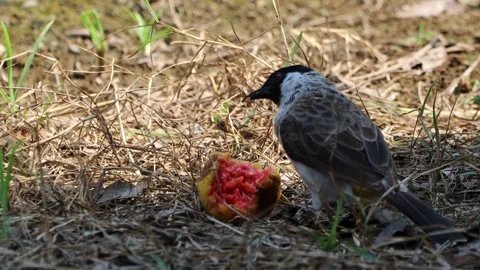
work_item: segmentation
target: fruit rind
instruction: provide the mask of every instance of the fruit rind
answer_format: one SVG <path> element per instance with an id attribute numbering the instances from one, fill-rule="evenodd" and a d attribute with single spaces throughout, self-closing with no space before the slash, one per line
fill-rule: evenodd
<path id="1" fill-rule="evenodd" d="M 248 216 L 261 217 L 271 212 L 275 206 L 281 195 L 280 178 L 278 171 L 274 168 L 270 168 L 262 169 L 261 163 L 250 163 L 246 161 L 241 161 L 230 159 L 230 153 L 221 154 L 215 155 L 212 162 L 208 165 L 209 170 L 204 171 L 204 176 L 197 184 L 198 191 L 201 204 L 206 209 L 207 213 L 222 221 L 228 221 L 240 216 Z M 229 162 L 225 166 L 234 164 L 235 168 L 239 170 L 248 164 L 252 168 L 259 171 L 254 171 L 254 175 L 250 174 L 241 176 L 234 181 L 241 181 L 237 185 L 243 184 L 243 177 L 255 176 L 259 173 L 264 174 L 268 173 L 267 177 L 256 185 L 256 189 L 254 193 L 249 195 L 253 196 L 253 200 L 248 197 L 245 202 L 245 207 L 238 207 L 234 205 L 229 205 L 225 202 L 218 202 L 219 198 L 225 198 L 218 195 L 221 190 L 211 190 L 214 188 L 218 189 L 225 188 L 230 188 L 227 186 L 223 187 L 217 180 L 217 176 L 223 163 Z M 243 186 L 248 189 L 251 184 L 247 183 Z M 249 170 L 248 173 L 253 173 Z M 225 182 L 224 185 L 230 182 Z"/>

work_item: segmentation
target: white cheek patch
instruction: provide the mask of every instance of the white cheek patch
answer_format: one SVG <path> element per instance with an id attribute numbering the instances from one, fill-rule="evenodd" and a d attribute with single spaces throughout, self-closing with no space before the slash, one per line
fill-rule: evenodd
<path id="1" fill-rule="evenodd" d="M 281 102 L 280 100 L 281 105 L 287 105 L 292 102 L 297 94 L 302 92 L 304 87 L 306 84 L 304 75 L 298 72 L 293 72 L 288 74 L 287 74 L 283 82 L 282 83 L 280 88 L 281 92 Z"/>
<path id="2" fill-rule="evenodd" d="M 282 94 L 287 94 L 292 90 L 299 84 L 305 83 L 304 82 L 304 75 L 298 72 L 293 72 L 288 74 L 287 74 L 283 82 L 282 83 L 281 88 Z"/>

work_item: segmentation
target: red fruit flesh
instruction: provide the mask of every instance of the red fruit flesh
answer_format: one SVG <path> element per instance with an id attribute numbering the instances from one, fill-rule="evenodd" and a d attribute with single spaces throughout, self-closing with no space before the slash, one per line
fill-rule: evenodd
<path id="1" fill-rule="evenodd" d="M 218 160 L 217 177 L 217 181 L 213 183 L 213 187 L 210 191 L 210 195 L 214 195 L 217 201 L 221 203 L 225 203 L 241 209 L 248 210 L 248 206 L 255 204 L 255 194 L 257 187 L 269 176 L 273 169 L 272 168 L 262 169 L 257 169 L 247 162 L 241 162 L 220 157 Z"/>

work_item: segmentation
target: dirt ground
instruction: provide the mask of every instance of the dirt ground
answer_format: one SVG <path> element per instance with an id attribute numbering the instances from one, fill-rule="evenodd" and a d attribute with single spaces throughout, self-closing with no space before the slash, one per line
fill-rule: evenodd
<path id="1" fill-rule="evenodd" d="M 143 1 L 0 1 L 0 19 L 8 28 L 13 46 L 13 78 L 19 77 L 34 43 L 44 26 L 54 17 L 55 21 L 45 38 L 21 89 L 17 103 L 18 111 L 11 111 L 4 100 L 0 100 L 0 145 L 7 154 L 18 141 L 24 142 L 16 154 L 10 187 L 8 219 L 2 216 L 2 223 L 8 222 L 10 236 L 0 241 L 0 264 L 5 269 L 420 269 L 480 269 L 480 106 L 474 103 L 475 96 L 480 95 L 480 5 L 473 1 L 442 1 L 448 4 L 437 16 L 417 17 L 418 10 L 435 11 L 433 2 L 425 10 L 411 5 L 422 1 L 280 1 L 275 7 L 272 1 L 153 1 L 151 7 L 164 13 L 156 28 L 172 27 L 174 33 L 153 43 L 151 55 L 146 56 L 134 32 L 136 23 L 124 9 L 137 11 L 150 18 Z M 364 223 L 350 214 L 355 205 L 342 209 L 336 246 L 327 250 L 320 240 L 328 237 L 332 223 L 323 212 L 312 210 L 310 194 L 290 164 L 272 131 L 273 104 L 267 101 L 249 105 L 242 103 L 243 96 L 259 87 L 272 70 L 284 64 L 301 32 L 302 40 L 292 62 L 309 65 L 337 83 L 341 90 L 364 109 L 384 133 L 400 173 L 412 177 L 408 187 L 468 235 L 469 241 L 452 246 L 436 246 L 413 225 L 399 231 L 384 242 L 376 238 L 388 226 L 375 220 Z M 272 214 L 262 220 L 250 219 L 238 225 L 221 222 L 207 215 L 201 207 L 196 190 L 196 183 L 204 166 L 215 152 L 230 152 L 233 157 L 277 167 L 281 171 L 283 196 Z M 105 28 L 107 49 L 103 58 L 99 56 L 81 22 L 80 13 L 94 6 Z M 7 88 L 6 54 L 1 50 L 4 40 L 0 38 L 0 88 Z M 401 14 L 407 3 L 412 8 Z"/>

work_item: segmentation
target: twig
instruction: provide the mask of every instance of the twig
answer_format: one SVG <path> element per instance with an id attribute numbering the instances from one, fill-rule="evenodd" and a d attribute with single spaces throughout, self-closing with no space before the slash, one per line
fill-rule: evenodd
<path id="1" fill-rule="evenodd" d="M 462 75 L 454 79 L 447 88 L 444 93 L 449 96 L 453 94 L 462 80 L 469 77 L 473 71 L 480 63 L 480 56 L 478 56 L 475 61 L 473 61 L 469 67 L 462 73 Z"/>
<path id="2" fill-rule="evenodd" d="M 276 0 L 272 0 L 272 1 L 276 15 L 280 28 L 282 35 L 285 47 L 287 57 L 288 56 L 291 54 L 289 52 L 287 40 L 283 25 L 280 15 L 279 10 L 278 11 Z"/>

